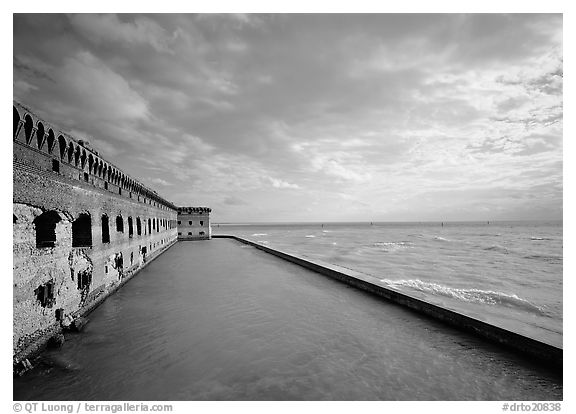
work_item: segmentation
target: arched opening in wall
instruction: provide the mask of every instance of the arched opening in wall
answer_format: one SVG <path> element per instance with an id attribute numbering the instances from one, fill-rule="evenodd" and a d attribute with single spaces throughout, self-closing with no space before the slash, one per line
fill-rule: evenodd
<path id="1" fill-rule="evenodd" d="M 67 157 L 68 159 L 68 163 L 72 164 L 74 157 L 74 146 L 72 142 L 69 142 L 68 147 L 68 153 Z"/>
<path id="2" fill-rule="evenodd" d="M 136 221 L 136 225 L 137 235 L 140 236 L 141 234 L 141 221 L 139 217 L 137 217 Z"/>
<path id="3" fill-rule="evenodd" d="M 102 233 L 102 243 L 109 243 L 110 241 L 109 224 L 109 220 L 108 215 L 104 214 L 101 219 Z"/>
<path id="4" fill-rule="evenodd" d="M 93 170 L 94 163 L 94 159 L 91 153 L 88 157 L 88 170 L 90 174 L 96 173 Z"/>
<path id="5" fill-rule="evenodd" d="M 18 220 L 17 216 L 13 214 L 13 224 L 16 224 Z"/>
<path id="6" fill-rule="evenodd" d="M 132 217 L 128 217 L 128 232 L 129 238 L 132 238 L 133 236 L 133 222 Z"/>
<path id="7" fill-rule="evenodd" d="M 47 140 L 47 144 L 48 148 L 47 149 L 49 154 L 52 154 L 54 147 L 55 141 L 55 137 L 54 133 L 52 129 L 49 129 L 48 134 Z"/>
<path id="8" fill-rule="evenodd" d="M 86 151 L 84 150 L 82 150 L 81 161 L 81 168 L 84 169 L 86 164 L 87 158 Z"/>
<path id="9" fill-rule="evenodd" d="M 26 143 L 29 144 L 31 139 L 33 127 L 33 122 L 32 118 L 28 113 L 25 117 L 24 127 Z"/>
<path id="10" fill-rule="evenodd" d="M 98 176 L 101 177 L 102 177 L 103 173 L 103 163 L 100 159 L 98 170 Z"/>
<path id="11" fill-rule="evenodd" d="M 87 213 L 81 213 L 78 217 L 72 224 L 72 247 L 88 247 L 92 245 L 91 220 L 91 216 Z"/>
<path id="12" fill-rule="evenodd" d="M 116 231 L 118 232 L 122 232 L 124 231 L 123 220 L 122 216 L 120 215 L 118 215 L 116 219 Z"/>
<path id="13" fill-rule="evenodd" d="M 65 155 L 66 151 L 66 141 L 62 135 L 59 135 L 58 139 L 59 147 L 60 158 L 63 159 Z"/>
<path id="14" fill-rule="evenodd" d="M 149 217 L 148 222 L 148 234 L 151 234 L 151 220 Z"/>
<path id="15" fill-rule="evenodd" d="M 79 164 L 81 152 L 80 147 L 77 146 L 74 155 L 74 161 L 76 166 L 80 165 Z"/>
<path id="16" fill-rule="evenodd" d="M 20 116 L 18 110 L 13 105 L 13 138 L 15 139 L 17 134 L 20 118 Z"/>
<path id="17" fill-rule="evenodd" d="M 36 134 L 37 142 L 37 148 L 40 149 L 42 148 L 44 141 L 45 130 L 43 125 L 40 121 L 39 123 L 38 121 Z"/>
<path id="18" fill-rule="evenodd" d="M 112 169 L 109 165 L 108 167 L 107 172 L 107 177 L 109 182 L 111 181 L 112 175 Z"/>
<path id="19" fill-rule="evenodd" d="M 54 211 L 46 211 L 34 219 L 33 223 L 34 223 L 36 234 L 36 248 L 42 248 L 55 247 L 56 237 L 56 224 L 61 221 L 60 215 Z"/>
<path id="20" fill-rule="evenodd" d="M 156 219 L 152 219 L 152 230 L 156 230 Z"/>

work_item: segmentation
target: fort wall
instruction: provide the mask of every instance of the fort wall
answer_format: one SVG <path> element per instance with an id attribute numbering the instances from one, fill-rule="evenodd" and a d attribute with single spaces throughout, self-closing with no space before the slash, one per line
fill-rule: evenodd
<path id="1" fill-rule="evenodd" d="M 177 207 L 106 160 L 86 143 L 68 135 L 41 119 L 24 106 L 14 102 L 13 163 L 13 349 L 15 362 L 22 360 L 43 341 L 69 321 L 86 313 L 149 262 L 177 241 Z"/>

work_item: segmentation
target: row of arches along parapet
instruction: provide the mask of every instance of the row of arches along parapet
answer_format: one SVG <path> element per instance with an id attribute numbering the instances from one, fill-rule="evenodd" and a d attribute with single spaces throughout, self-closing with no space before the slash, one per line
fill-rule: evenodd
<path id="1" fill-rule="evenodd" d="M 13 105 L 13 140 L 18 141 L 49 155 L 58 161 L 69 164 L 85 172 L 137 195 L 148 199 L 150 205 L 154 201 L 157 206 L 167 208 L 162 199 L 142 185 L 124 174 L 109 163 L 100 158 L 98 154 L 86 149 L 82 141 L 78 142 L 60 132 L 57 137 L 52 127 L 39 120 L 34 121 L 33 116 L 24 108 L 19 105 Z"/>

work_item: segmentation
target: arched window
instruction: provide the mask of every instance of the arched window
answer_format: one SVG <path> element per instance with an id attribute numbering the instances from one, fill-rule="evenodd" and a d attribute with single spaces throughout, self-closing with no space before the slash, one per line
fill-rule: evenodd
<path id="1" fill-rule="evenodd" d="M 74 146 L 72 142 L 69 142 L 68 149 L 68 162 L 71 163 L 73 162 L 74 156 Z"/>
<path id="2" fill-rule="evenodd" d="M 116 228 L 117 232 L 122 232 L 124 231 L 123 220 L 122 216 L 120 215 L 118 215 L 116 219 Z"/>
<path id="3" fill-rule="evenodd" d="M 60 158 L 63 159 L 65 155 L 66 151 L 66 141 L 62 135 L 61 134 L 58 138 L 60 155 Z"/>
<path id="4" fill-rule="evenodd" d="M 20 116 L 18 111 L 14 106 L 13 108 L 13 138 L 16 138 L 17 133 L 20 119 Z"/>
<path id="5" fill-rule="evenodd" d="M 151 234 L 151 220 L 149 217 L 148 222 L 148 234 Z"/>
<path id="6" fill-rule="evenodd" d="M 43 213 L 39 216 L 35 218 L 34 222 L 36 233 L 36 247 L 40 248 L 53 247 L 55 246 L 56 238 L 55 228 L 57 223 L 61 221 L 61 219 L 58 213 L 54 211 L 48 211 Z"/>
<path id="7" fill-rule="evenodd" d="M 152 229 L 155 230 L 156 230 L 156 219 L 154 219 L 156 218 L 152 219 Z"/>
<path id="8" fill-rule="evenodd" d="M 109 220 L 108 215 L 104 214 L 101 219 L 102 231 L 102 243 L 109 243 L 110 241 L 109 224 Z"/>
<path id="9" fill-rule="evenodd" d="M 136 225 L 137 235 L 140 236 L 141 234 L 141 221 L 139 217 L 137 217 L 136 221 Z"/>
<path id="10" fill-rule="evenodd" d="M 132 238 L 133 236 L 133 221 L 132 217 L 129 216 L 128 219 L 128 228 L 129 238 Z"/>
<path id="11" fill-rule="evenodd" d="M 81 213 L 78 217 L 72 224 L 72 247 L 87 247 L 92 245 L 91 220 L 91 216 L 87 213 Z"/>
<path id="12" fill-rule="evenodd" d="M 75 151 L 74 156 L 75 165 L 78 166 L 79 164 L 80 159 L 81 151 L 79 146 L 77 146 Z"/>
<path id="13" fill-rule="evenodd" d="M 40 121 L 39 123 L 38 121 L 36 134 L 37 142 L 37 148 L 40 149 L 42 148 L 44 141 L 45 130 L 43 125 Z"/>
<path id="14" fill-rule="evenodd" d="M 48 147 L 47 149 L 49 154 L 52 154 L 54 147 L 55 141 L 55 137 L 54 133 L 52 129 L 49 129 L 48 134 L 47 143 Z"/>
<path id="15" fill-rule="evenodd" d="M 82 150 L 81 161 L 81 168 L 84 169 L 86 164 L 87 158 L 86 151 L 84 150 Z"/>
<path id="16" fill-rule="evenodd" d="M 91 153 L 88 157 L 88 170 L 90 174 L 95 174 L 95 170 L 93 173 L 94 159 Z M 85 153 L 84 154 L 85 156 Z"/>
<path id="17" fill-rule="evenodd" d="M 28 144 L 30 143 L 33 127 L 33 122 L 31 117 L 28 113 L 25 117 L 25 121 L 24 126 L 26 142 Z"/>

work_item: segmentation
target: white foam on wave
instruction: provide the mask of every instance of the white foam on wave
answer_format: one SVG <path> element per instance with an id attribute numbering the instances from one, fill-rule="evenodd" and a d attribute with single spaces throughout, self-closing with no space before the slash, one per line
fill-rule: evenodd
<path id="1" fill-rule="evenodd" d="M 254 237 L 265 236 L 269 235 L 268 234 L 264 233 L 255 233 L 251 235 Z"/>
<path id="2" fill-rule="evenodd" d="M 402 249 L 406 249 L 413 248 L 413 243 L 409 242 L 401 241 L 397 242 L 377 242 L 373 243 L 373 246 L 378 248 L 383 251 L 387 252 L 394 251 Z"/>
<path id="3" fill-rule="evenodd" d="M 451 240 L 445 238 L 440 236 L 435 236 L 434 239 L 436 240 L 450 242 Z"/>
<path id="4" fill-rule="evenodd" d="M 394 288 L 402 287 L 406 287 L 426 293 L 436 295 L 440 295 L 471 303 L 477 303 L 491 305 L 500 305 L 520 308 L 527 311 L 545 316 L 549 314 L 542 308 L 514 294 L 488 290 L 484 290 L 472 288 L 455 288 L 432 282 L 423 281 L 418 279 L 400 280 L 394 280 L 382 279 L 381 281 Z"/>
<path id="5" fill-rule="evenodd" d="M 307 235 L 304 237 L 309 238 L 314 238 L 317 236 L 313 235 Z"/>

